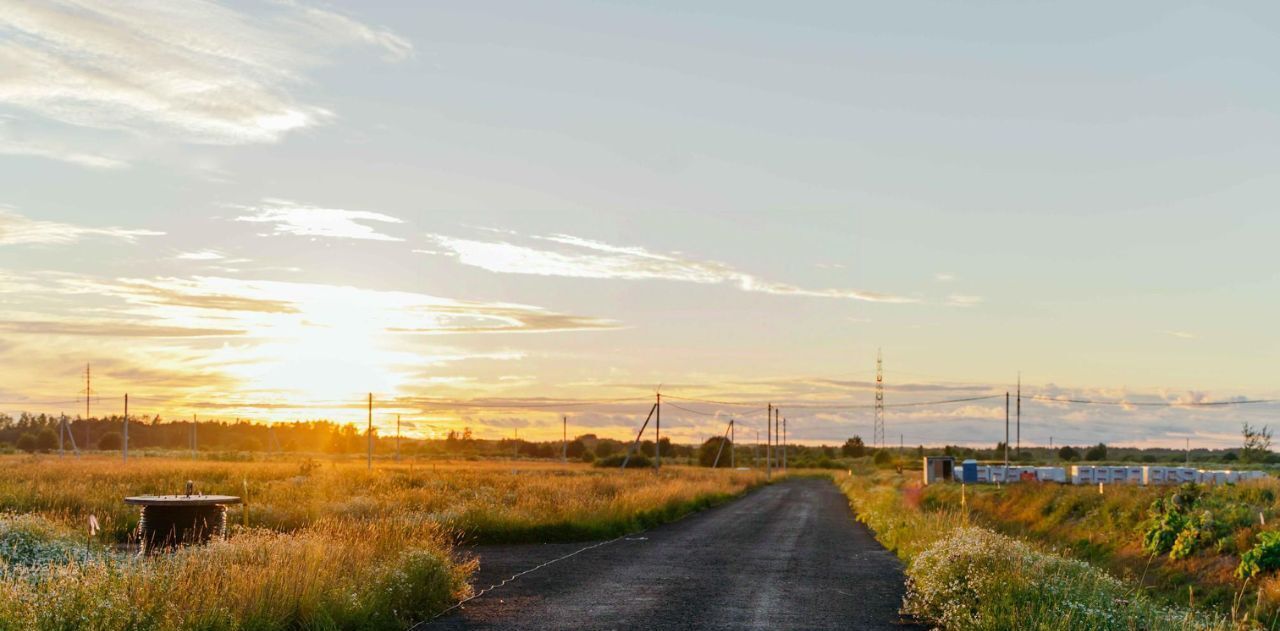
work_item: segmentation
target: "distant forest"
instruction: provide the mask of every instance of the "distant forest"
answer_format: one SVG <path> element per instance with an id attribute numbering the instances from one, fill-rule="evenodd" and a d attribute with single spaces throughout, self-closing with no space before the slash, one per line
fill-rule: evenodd
<path id="1" fill-rule="evenodd" d="M 170 421 L 155 417 L 129 419 L 130 450 L 191 450 L 194 443 L 199 453 L 225 454 L 234 452 L 259 453 L 364 454 L 367 448 L 367 436 L 361 427 L 324 420 L 266 424 L 249 421 Z M 400 454 L 407 456 L 528 458 L 620 461 L 631 443 L 589 434 L 579 435 L 565 445 L 560 440 L 540 442 L 517 439 L 475 439 L 468 428 L 441 439 L 400 439 Z M 60 436 L 61 416 L 24 414 L 15 417 L 0 413 L 0 452 L 54 452 L 58 450 L 120 451 L 123 443 L 123 417 L 91 418 L 67 417 L 66 421 L 72 437 Z M 1024 447 L 1009 446 L 1010 462 L 1063 463 L 1093 461 L 1149 463 L 1233 463 L 1241 461 L 1241 449 L 1190 449 L 1110 447 L 1102 443 L 1090 446 Z M 850 460 L 873 456 L 878 463 L 910 461 L 925 455 L 944 455 L 998 462 L 1006 458 L 1003 442 L 987 449 L 959 446 L 872 449 L 856 435 L 839 446 L 788 445 L 789 464 L 798 467 L 844 468 Z M 765 446 L 741 441 L 735 448 L 720 437 L 714 437 L 698 445 L 672 444 L 667 437 L 661 440 L 662 457 L 711 465 L 720 456 L 719 466 L 753 466 L 764 461 Z M 386 456 L 396 450 L 396 437 L 381 435 L 374 429 L 375 453 Z M 1242 458 L 1255 464 L 1280 464 L 1280 454 L 1270 453 L 1269 434 L 1267 445 L 1257 456 Z M 656 447 L 652 440 L 643 440 L 636 451 L 639 458 L 654 458 Z"/>

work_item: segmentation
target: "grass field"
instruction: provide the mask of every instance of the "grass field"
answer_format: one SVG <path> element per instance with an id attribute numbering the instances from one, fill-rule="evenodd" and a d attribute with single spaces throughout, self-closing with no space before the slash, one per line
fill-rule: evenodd
<path id="1" fill-rule="evenodd" d="M 1267 629 L 1280 624 L 1280 579 L 1274 571 L 1260 573 L 1244 581 L 1237 573 L 1242 556 L 1257 545 L 1260 533 L 1272 531 L 1280 519 L 1280 480 L 1271 478 L 1235 485 L 1170 487 L 1110 486 L 1100 495 L 1097 488 L 1047 484 L 967 487 L 966 503 L 971 517 L 994 529 L 1029 538 L 1143 584 L 1145 590 L 1163 602 L 1209 609 L 1235 618 L 1260 620 Z M 961 503 L 960 490 L 957 485 L 937 485 L 926 488 L 918 499 L 925 510 L 957 509 Z"/>
<path id="2" fill-rule="evenodd" d="M 682 467 L 665 467 L 661 473 L 530 462 L 378 463 L 368 472 L 362 460 L 311 460 L 236 462 L 139 457 L 124 465 L 110 457 L 6 456 L 0 464 L 0 629 L 306 629 L 400 629 L 466 595 L 472 566 L 456 561 L 450 550 L 460 542 L 518 542 L 578 540 L 615 535 L 667 521 L 734 496 L 763 481 L 761 474 Z M 127 495 L 179 492 L 188 479 L 207 494 L 246 495 L 248 508 L 233 508 L 228 520 L 234 525 L 227 540 L 145 560 L 119 550 L 137 524 L 137 510 L 120 502 Z M 88 515 L 95 515 L 104 530 L 93 538 L 87 531 Z"/>
<path id="3" fill-rule="evenodd" d="M 952 630 L 1041 629 L 1077 629 L 1100 630 L 1157 629 L 1207 630 L 1250 626 L 1252 619 L 1247 612 L 1226 613 L 1183 607 L 1152 596 L 1135 580 L 1120 580 L 1100 567 L 1049 546 L 1037 544 L 985 527 L 985 519 L 960 507 L 958 486 L 944 491 L 922 490 L 913 479 L 885 472 L 866 472 L 837 479 L 861 519 L 874 531 L 878 539 L 907 563 L 908 594 L 904 608 L 924 621 Z M 958 497 L 941 499 L 935 494 L 954 491 Z"/>

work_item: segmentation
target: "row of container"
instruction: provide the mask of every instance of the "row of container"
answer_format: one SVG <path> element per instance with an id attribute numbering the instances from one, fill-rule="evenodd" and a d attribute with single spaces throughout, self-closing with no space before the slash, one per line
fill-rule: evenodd
<path id="1" fill-rule="evenodd" d="M 1234 483 L 1267 477 L 1267 473 L 1262 471 L 1201 470 L 1189 467 L 1149 466 L 1105 466 L 1083 465 L 1066 467 L 1039 467 L 980 464 L 975 460 L 965 460 L 957 470 L 953 457 L 925 457 L 923 478 L 925 484 L 952 480 L 978 484 L 985 483 L 1005 484 L 1023 481 L 1055 482 L 1085 485 L 1109 484 L 1159 485 L 1188 483 L 1221 484 Z"/>

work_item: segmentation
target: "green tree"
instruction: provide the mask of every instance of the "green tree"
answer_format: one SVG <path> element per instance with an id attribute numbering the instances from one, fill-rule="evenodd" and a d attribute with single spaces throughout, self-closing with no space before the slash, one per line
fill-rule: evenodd
<path id="1" fill-rule="evenodd" d="M 1080 458 L 1079 452 L 1074 448 L 1070 446 L 1064 446 L 1058 450 L 1058 458 L 1063 461 L 1074 461 Z"/>
<path id="2" fill-rule="evenodd" d="M 1248 423 L 1244 423 L 1242 430 L 1243 444 L 1238 456 L 1242 463 L 1258 463 L 1265 462 L 1270 454 L 1272 434 L 1268 426 L 1264 425 L 1260 428 L 1251 427 Z"/>
<path id="3" fill-rule="evenodd" d="M 36 436 L 28 432 L 27 432 L 20 435 L 16 444 L 17 449 L 30 453 L 34 453 L 37 448 L 37 441 Z"/>
<path id="4" fill-rule="evenodd" d="M 50 451 L 58 447 L 58 437 L 56 432 L 50 427 L 45 427 L 36 434 L 36 448 L 41 451 Z"/>
<path id="5" fill-rule="evenodd" d="M 716 436 L 707 440 L 700 446 L 698 458 L 700 466 L 710 467 L 714 464 L 718 467 L 727 468 L 730 464 L 730 453 L 733 448 L 732 442 L 721 436 Z M 717 453 L 720 461 L 716 464 Z"/>
<path id="6" fill-rule="evenodd" d="M 108 432 L 99 438 L 97 445 L 98 449 L 104 451 L 121 450 L 123 442 L 121 434 L 116 432 Z"/>
<path id="7" fill-rule="evenodd" d="M 845 442 L 841 449 L 842 455 L 848 457 L 858 458 L 866 455 L 866 448 L 864 443 L 860 436 L 854 436 Z"/>
<path id="8" fill-rule="evenodd" d="M 1107 459 L 1107 447 L 1104 443 L 1100 443 L 1088 449 L 1084 457 L 1085 460 L 1090 461 L 1103 461 Z"/>

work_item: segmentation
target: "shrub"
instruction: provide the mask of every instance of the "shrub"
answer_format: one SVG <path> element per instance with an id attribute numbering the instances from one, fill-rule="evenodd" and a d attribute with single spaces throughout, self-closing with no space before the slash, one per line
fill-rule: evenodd
<path id="1" fill-rule="evenodd" d="M 1042 552 L 1026 543 L 979 527 L 958 528 L 919 554 L 909 565 L 905 610 L 948 629 L 1196 629 L 1217 626 L 1191 617 L 1187 612 L 1162 608 L 1116 579 L 1085 562 Z"/>
<path id="2" fill-rule="evenodd" d="M 885 450 L 876 451 L 873 461 L 875 465 L 887 465 L 891 463 L 893 459 L 891 454 Z"/>
<path id="3" fill-rule="evenodd" d="M 733 446 L 732 442 L 722 437 L 718 436 L 706 440 L 700 447 L 698 454 L 698 461 L 701 466 L 710 467 L 714 465 L 718 467 L 728 467 L 731 459 L 729 456 Z M 720 457 L 717 463 L 717 456 Z"/>
<path id="4" fill-rule="evenodd" d="M 46 452 L 58 448 L 58 437 L 52 428 L 44 427 L 36 436 L 36 449 Z"/>
<path id="5" fill-rule="evenodd" d="M 29 432 L 27 433 L 23 433 L 18 439 L 16 445 L 17 449 L 23 451 L 30 453 L 34 453 L 37 448 L 37 441 L 35 436 Z"/>
<path id="6" fill-rule="evenodd" d="M 1265 531 L 1258 534 L 1258 543 L 1242 555 L 1240 564 L 1235 573 L 1239 578 L 1246 579 L 1254 576 L 1262 572 L 1280 569 L 1280 531 Z"/>
<path id="7" fill-rule="evenodd" d="M 121 434 L 114 432 L 108 432 L 100 437 L 97 444 L 98 449 L 103 451 L 118 450 L 122 448 L 123 442 Z"/>
<path id="8" fill-rule="evenodd" d="M 627 464 L 627 468 L 644 468 L 653 466 L 653 462 L 647 455 L 640 453 L 633 453 L 630 458 Z M 615 454 L 608 457 L 600 459 L 595 462 L 595 466 L 600 467 L 620 467 L 626 457 L 625 454 Z"/>

